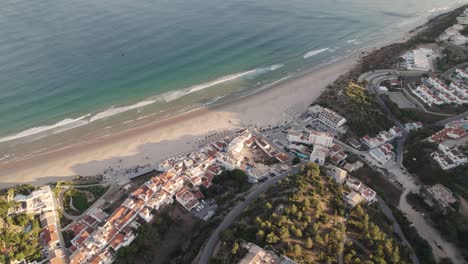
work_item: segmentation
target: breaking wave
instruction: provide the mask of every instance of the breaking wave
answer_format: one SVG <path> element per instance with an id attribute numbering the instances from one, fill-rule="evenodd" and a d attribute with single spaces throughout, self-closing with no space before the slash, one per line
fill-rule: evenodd
<path id="1" fill-rule="evenodd" d="M 12 135 L 5 136 L 0 138 L 0 143 L 27 137 L 35 136 L 33 140 L 39 139 L 48 135 L 66 131 L 77 127 L 89 124 L 93 122 L 135 109 L 141 109 L 141 108 L 159 101 L 168 102 L 172 101 L 192 93 L 220 84 L 252 75 L 256 75 L 276 70 L 284 66 L 280 64 L 276 64 L 270 66 L 225 76 L 209 82 L 192 86 L 184 89 L 168 92 L 161 95 L 146 99 L 137 103 L 128 106 L 112 107 L 103 111 L 93 114 L 88 114 L 75 119 L 67 118 L 54 124 L 50 125 L 34 127 Z M 137 120 L 154 115 L 152 114 L 135 119 Z M 125 121 L 124 123 L 129 123 L 132 121 Z"/>
<path id="2" fill-rule="evenodd" d="M 93 122 L 97 120 L 105 118 L 121 113 L 134 109 L 142 107 L 153 103 L 157 101 L 158 100 L 145 100 L 132 105 L 121 107 L 113 107 L 109 109 L 103 111 L 96 114 L 90 118 L 89 122 Z"/>
<path id="3" fill-rule="evenodd" d="M 442 7 L 438 8 L 433 8 L 429 10 L 427 10 L 427 12 L 432 13 L 442 11 L 447 10 L 450 8 L 448 7 Z"/>
<path id="4" fill-rule="evenodd" d="M 92 114 L 87 114 L 87 115 L 74 119 L 68 118 L 58 122 L 52 125 L 35 127 L 25 130 L 17 134 L 4 137 L 0 138 L 0 142 L 4 142 L 29 136 L 43 132 L 50 131 L 50 130 L 66 126 L 78 127 L 79 126 L 87 124 L 88 122 L 84 119 L 90 116 Z"/>
<path id="5" fill-rule="evenodd" d="M 173 91 L 165 93 L 160 96 L 165 102 L 169 102 L 175 100 L 192 93 L 203 90 L 216 85 L 231 81 L 236 79 L 243 78 L 250 76 L 255 76 L 259 74 L 263 74 L 263 73 L 276 70 L 284 66 L 280 64 L 276 64 L 268 67 L 263 68 L 259 68 L 252 70 L 230 75 L 225 76 L 209 82 L 193 86 L 180 90 Z"/>
<path id="6" fill-rule="evenodd" d="M 328 50 L 330 49 L 328 48 L 324 48 L 322 49 L 321 49 L 310 51 L 305 54 L 304 54 L 303 58 L 308 58 L 319 54 Z"/>

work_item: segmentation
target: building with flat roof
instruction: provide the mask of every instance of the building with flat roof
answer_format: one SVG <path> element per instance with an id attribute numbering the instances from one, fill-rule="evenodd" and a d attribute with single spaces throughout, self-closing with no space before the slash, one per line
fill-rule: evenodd
<path id="1" fill-rule="evenodd" d="M 324 165 L 325 161 L 329 151 L 327 148 L 319 147 L 321 146 L 315 145 L 312 152 L 310 155 L 310 161 L 311 161 L 321 166 Z"/>
<path id="2" fill-rule="evenodd" d="M 353 191 L 347 195 L 346 198 L 346 203 L 352 208 L 356 206 L 358 204 L 364 201 L 365 199 L 357 192 Z"/>
<path id="3" fill-rule="evenodd" d="M 441 184 L 437 184 L 433 186 L 426 189 L 428 194 L 430 195 L 432 199 L 436 201 L 440 206 L 444 207 L 444 208 L 449 206 L 456 201 L 450 189 Z"/>
<path id="4" fill-rule="evenodd" d="M 362 182 L 354 178 L 351 177 L 347 179 L 345 185 L 349 188 L 356 191 L 359 191 L 362 186 L 363 186 Z"/>
<path id="5" fill-rule="evenodd" d="M 348 142 L 352 147 L 357 149 L 361 147 L 361 143 L 355 138 L 352 138 L 348 139 Z"/>
<path id="6" fill-rule="evenodd" d="M 434 50 L 426 48 L 419 48 L 406 52 L 402 57 L 405 61 L 405 62 L 404 66 L 409 70 L 413 70 L 428 71 L 432 69 L 432 60 L 437 56 Z"/>
<path id="7" fill-rule="evenodd" d="M 331 134 L 326 132 L 321 132 L 312 130 L 310 131 L 309 132 L 309 136 L 308 140 L 309 144 L 315 145 L 319 145 L 323 147 L 331 147 L 333 143 L 333 138 L 335 137 Z"/>
<path id="8" fill-rule="evenodd" d="M 334 130 L 343 125 L 346 123 L 346 119 L 342 116 L 331 110 L 324 107 L 322 112 L 320 112 L 319 117 L 318 116 L 319 121 L 328 126 Z"/>
<path id="9" fill-rule="evenodd" d="M 333 167 L 333 168 L 331 171 L 331 175 L 334 181 L 338 183 L 338 184 L 342 184 L 346 181 L 347 177 L 347 171 L 344 170 L 337 167 Z"/>
<path id="10" fill-rule="evenodd" d="M 252 243 L 245 243 L 241 246 L 248 251 L 246 255 L 240 260 L 239 264 L 298 264 L 290 259 L 284 256 L 279 256 L 272 251 L 264 249 Z"/>
<path id="11" fill-rule="evenodd" d="M 366 186 L 362 186 L 359 191 L 362 197 L 365 199 L 367 203 L 371 203 L 375 201 L 376 199 L 376 192 L 370 188 Z"/>
<path id="12" fill-rule="evenodd" d="M 53 194 L 49 185 L 46 185 L 34 191 L 27 195 L 20 195 L 15 196 L 13 200 L 19 205 L 15 208 L 11 208 L 9 213 L 12 214 L 26 213 L 27 214 L 39 214 L 42 212 L 54 210 Z"/>

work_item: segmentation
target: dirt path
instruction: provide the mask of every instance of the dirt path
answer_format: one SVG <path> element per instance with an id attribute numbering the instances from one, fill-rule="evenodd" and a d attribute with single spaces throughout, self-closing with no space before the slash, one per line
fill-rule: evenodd
<path id="1" fill-rule="evenodd" d="M 460 201 L 460 211 L 463 215 L 463 216 L 468 218 L 468 203 L 464 198 L 459 195 L 457 195 L 457 197 Z"/>

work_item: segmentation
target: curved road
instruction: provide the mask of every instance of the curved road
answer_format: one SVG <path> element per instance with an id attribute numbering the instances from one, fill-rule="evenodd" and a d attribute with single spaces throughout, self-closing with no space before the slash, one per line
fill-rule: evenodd
<path id="1" fill-rule="evenodd" d="M 206 264 L 213 254 L 213 253 L 218 242 L 220 233 L 231 225 L 237 217 L 239 217 L 243 210 L 261 194 L 268 190 L 270 187 L 274 185 L 279 181 L 285 178 L 290 174 L 296 174 L 299 170 L 299 166 L 296 167 L 284 174 L 271 178 L 265 182 L 260 185 L 255 186 L 253 190 L 246 196 L 244 201 L 242 201 L 232 208 L 230 212 L 225 216 L 223 220 L 218 226 L 212 233 L 207 241 L 203 247 L 196 263 L 202 264 Z"/>
<path id="2" fill-rule="evenodd" d="M 105 196 L 116 188 L 114 188 L 115 186 L 111 184 L 113 183 L 108 183 L 106 184 L 101 184 L 79 185 L 75 185 L 77 186 L 69 185 L 62 185 L 59 187 L 64 188 L 60 191 L 58 199 L 58 206 L 61 210 L 64 216 L 74 222 L 70 223 L 71 224 L 78 220 L 89 211 L 94 208 L 103 206 L 105 202 Z M 71 215 L 67 213 L 64 209 L 63 204 L 63 194 L 67 189 L 72 188 L 76 188 L 78 189 L 84 187 L 98 186 L 97 185 L 106 187 L 109 186 L 108 190 L 103 194 L 85 211 L 82 214 L 78 215 Z"/>
<path id="3" fill-rule="evenodd" d="M 403 152 L 404 143 L 408 133 L 405 131 L 403 135 L 397 142 L 397 162 L 395 163 L 388 162 L 385 166 L 388 171 L 395 175 L 398 181 L 404 185 L 406 189 L 401 196 L 398 207 L 414 225 L 415 228 L 423 239 L 427 240 L 431 247 L 434 254 L 435 258 L 439 260 L 446 257 L 450 258 L 454 264 L 461 264 L 465 263 L 457 247 L 443 238 L 439 231 L 430 225 L 422 215 L 414 210 L 408 203 L 406 199 L 407 194 L 412 191 L 418 192 L 419 188 L 415 181 L 408 178 L 409 174 L 406 177 L 402 168 Z M 398 74 L 408 76 L 415 76 L 423 73 L 411 72 L 399 72 L 392 70 L 380 70 L 382 71 L 366 73 L 360 76 L 361 82 L 365 80 L 368 82 L 366 86 L 370 93 L 377 94 L 377 90 L 381 82 L 387 78 L 394 77 Z M 382 100 L 377 95 L 377 101 L 389 118 L 402 128 L 401 124 L 393 115 Z M 457 119 L 466 115 L 468 113 L 463 113 L 463 114 L 443 120 L 445 122 Z M 439 249 L 435 243 L 435 241 L 442 245 L 443 250 Z"/>

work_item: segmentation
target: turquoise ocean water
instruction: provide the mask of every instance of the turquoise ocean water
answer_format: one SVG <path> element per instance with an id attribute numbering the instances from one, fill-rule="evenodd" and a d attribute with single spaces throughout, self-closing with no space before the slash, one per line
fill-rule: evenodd
<path id="1" fill-rule="evenodd" d="M 235 92 L 258 88 L 343 57 L 367 46 L 400 36 L 429 17 L 467 1 L 431 0 L 292 0 L 288 1 L 270 0 L 192 1 L 170 0 L 110 0 L 50 1 L 3 0 L 0 12 L 0 111 L 0 161 L 9 159 L 17 151 L 28 148 L 45 149 L 58 142 L 70 142 L 82 138 L 112 127 L 129 127 L 133 121 L 145 118 L 158 118 L 206 104 Z"/>

